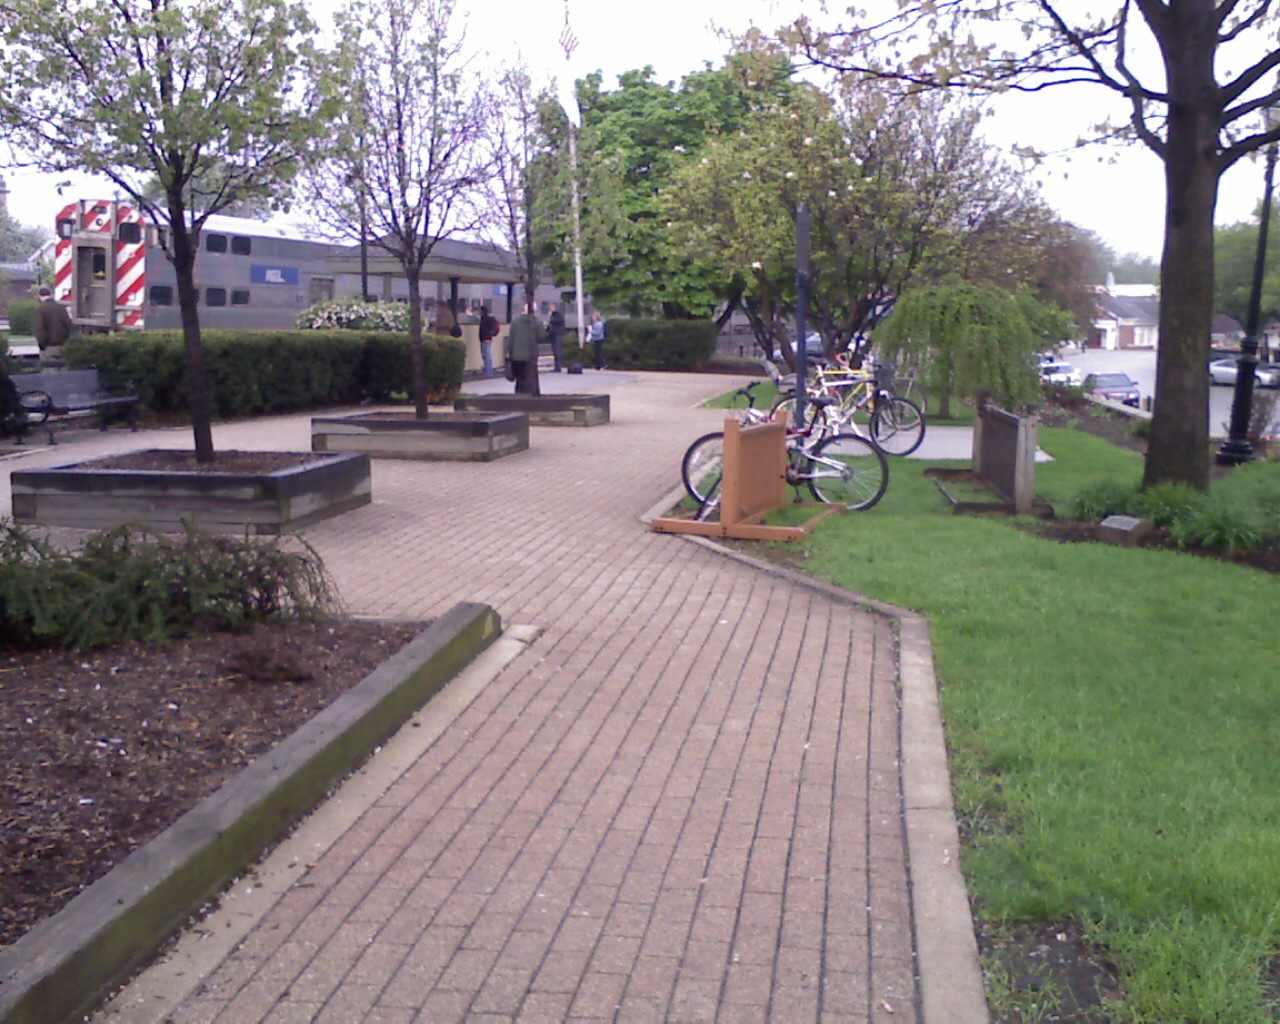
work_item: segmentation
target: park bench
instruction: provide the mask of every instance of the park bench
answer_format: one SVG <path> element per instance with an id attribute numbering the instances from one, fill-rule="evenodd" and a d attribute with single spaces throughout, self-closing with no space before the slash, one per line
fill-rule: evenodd
<path id="1" fill-rule="evenodd" d="M 138 395 L 134 392 L 114 393 L 106 387 L 96 369 L 54 370 L 14 375 L 11 380 L 31 423 L 46 428 L 50 444 L 57 444 L 52 428 L 53 422 L 88 417 L 96 419 L 101 430 L 105 430 L 112 422 L 127 422 L 136 431 L 136 410 Z"/>

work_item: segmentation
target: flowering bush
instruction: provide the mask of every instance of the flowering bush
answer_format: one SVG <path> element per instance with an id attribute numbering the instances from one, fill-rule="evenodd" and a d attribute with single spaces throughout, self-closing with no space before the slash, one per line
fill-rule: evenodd
<path id="1" fill-rule="evenodd" d="M 361 329 L 368 330 L 407 331 L 409 327 L 409 307 L 403 303 L 389 303 L 367 302 L 354 298 L 322 302 L 314 305 L 295 318 L 296 326 L 305 329 Z"/>

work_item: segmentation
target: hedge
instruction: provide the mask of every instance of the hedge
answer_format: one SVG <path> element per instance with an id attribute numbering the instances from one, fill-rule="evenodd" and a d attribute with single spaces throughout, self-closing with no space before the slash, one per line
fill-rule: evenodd
<path id="1" fill-rule="evenodd" d="M 610 368 L 689 371 L 701 369 L 714 354 L 718 330 L 713 322 L 698 320 L 614 319 L 607 322 L 603 356 Z"/>
<path id="2" fill-rule="evenodd" d="M 365 399 L 383 401 L 398 393 L 407 396 L 411 391 L 412 376 L 409 337 L 400 333 L 341 330 L 293 330 L 247 332 L 207 330 L 202 332 L 211 414 L 218 419 L 287 412 L 324 405 L 357 403 Z M 64 352 L 70 368 L 97 368 L 109 387 L 135 386 L 145 409 L 162 415 L 187 412 L 185 355 L 181 330 L 86 335 L 71 338 Z M 432 400 L 451 401 L 461 386 L 466 349 L 457 338 L 424 337 L 428 392 Z"/>
<path id="3" fill-rule="evenodd" d="M 32 299 L 15 298 L 10 300 L 8 308 L 9 330 L 11 335 L 26 336 L 34 334 L 34 313 L 39 301 Z"/>

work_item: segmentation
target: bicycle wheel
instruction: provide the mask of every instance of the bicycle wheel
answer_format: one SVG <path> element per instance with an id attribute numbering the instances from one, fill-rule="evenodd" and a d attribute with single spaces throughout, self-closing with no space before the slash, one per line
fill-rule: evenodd
<path id="1" fill-rule="evenodd" d="M 807 483 L 814 496 L 820 501 L 841 504 L 851 510 L 869 509 L 878 502 L 887 488 L 889 471 L 884 454 L 868 440 L 855 434 L 841 433 L 828 438 L 817 445 L 801 462 L 799 478 Z"/>
<path id="2" fill-rule="evenodd" d="M 817 404 L 811 402 L 806 405 L 809 426 L 820 434 L 836 433 L 840 426 L 838 407 Z M 795 432 L 805 428 L 796 423 L 794 397 L 779 399 L 771 409 L 769 417 L 771 421 L 779 410 L 785 410 L 788 431 Z"/>
<path id="3" fill-rule="evenodd" d="M 875 444 L 888 454 L 904 456 L 914 452 L 922 442 L 926 427 L 924 415 L 918 406 L 906 399 L 895 396 L 882 401 L 873 413 L 870 425 L 871 438 Z"/>
<path id="4" fill-rule="evenodd" d="M 700 506 L 718 496 L 723 470 L 724 433 L 716 432 L 704 435 L 693 442 L 684 455 L 681 468 L 684 485 L 688 493 Z"/>

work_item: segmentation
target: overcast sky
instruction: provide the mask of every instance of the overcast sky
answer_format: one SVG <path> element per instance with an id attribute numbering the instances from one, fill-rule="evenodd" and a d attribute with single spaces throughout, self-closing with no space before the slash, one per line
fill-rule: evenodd
<path id="1" fill-rule="evenodd" d="M 1108 91 L 1095 85 L 1055 88 L 1029 97 L 1001 99 L 997 115 L 988 124 L 987 135 L 1000 146 L 1029 145 L 1055 153 L 1035 172 L 1047 200 L 1065 219 L 1096 232 L 1116 250 L 1158 257 L 1162 234 L 1163 190 L 1160 161 L 1137 144 L 1122 149 L 1095 147 L 1071 153 L 1072 142 L 1100 120 L 1112 99 Z M 650 64 L 661 81 L 674 81 L 708 63 L 718 66 L 731 45 L 720 32 L 741 32 L 752 24 L 771 29 L 795 17 L 799 3 L 776 0 L 648 0 L 636 5 L 618 5 L 597 0 L 570 0 L 570 21 L 580 46 L 575 54 L 580 74 L 603 69 L 606 88 L 615 85 L 617 73 Z M 504 64 L 518 51 L 534 66 L 557 72 L 564 63 L 558 42 L 565 20 L 565 0 L 458 0 L 458 9 L 466 14 L 468 43 L 478 51 L 477 61 Z M 110 197 L 109 189 L 75 177 L 59 198 L 55 185 L 71 176 L 50 177 L 22 171 L 5 171 L 11 212 L 21 223 L 52 225 L 56 210 L 70 199 Z M 1258 161 L 1246 161 L 1224 177 L 1219 204 L 1220 224 L 1250 218 L 1260 197 L 1262 172 Z M 325 21 L 325 6 L 315 3 L 317 20 Z"/>

